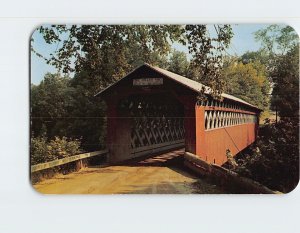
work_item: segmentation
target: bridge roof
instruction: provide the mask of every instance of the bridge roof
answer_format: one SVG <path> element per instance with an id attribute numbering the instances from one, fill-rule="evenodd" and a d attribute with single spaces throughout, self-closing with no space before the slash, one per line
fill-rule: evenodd
<path id="1" fill-rule="evenodd" d="M 95 96 L 100 96 L 112 89 L 114 86 L 122 80 L 129 78 L 131 74 L 139 69 L 147 67 L 161 74 L 165 77 L 170 79 L 198 93 L 204 88 L 204 93 L 208 95 L 210 95 L 212 91 L 212 89 L 211 88 L 191 79 L 185 77 L 169 71 L 158 67 L 156 66 L 152 66 L 146 63 L 142 65 L 141 65 L 121 79 L 103 90 L 96 94 Z M 257 109 L 261 111 L 262 109 L 258 108 L 258 107 L 232 95 L 227 94 L 222 92 L 221 96 L 226 99 L 227 99 L 247 105 Z"/>

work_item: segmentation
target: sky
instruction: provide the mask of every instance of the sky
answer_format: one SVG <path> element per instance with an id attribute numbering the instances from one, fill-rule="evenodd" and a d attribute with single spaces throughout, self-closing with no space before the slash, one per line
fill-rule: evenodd
<path id="1" fill-rule="evenodd" d="M 233 24 L 232 26 L 234 34 L 229 47 L 227 53 L 231 55 L 241 55 L 248 51 L 257 51 L 260 47 L 260 43 L 256 42 L 254 38 L 254 32 L 260 29 L 267 27 L 269 25 L 263 24 Z M 46 73 L 55 73 L 57 72 L 56 68 L 50 65 L 46 64 L 45 60 L 39 57 L 35 54 L 31 52 L 31 83 L 35 84 L 39 84 L 43 78 Z M 32 37 L 34 40 L 33 46 L 36 51 L 46 57 L 49 57 L 50 54 L 55 52 L 59 45 L 55 44 L 47 44 L 42 37 L 36 30 L 32 35 Z M 187 47 L 177 43 L 171 45 L 176 49 L 183 52 L 188 53 Z"/>

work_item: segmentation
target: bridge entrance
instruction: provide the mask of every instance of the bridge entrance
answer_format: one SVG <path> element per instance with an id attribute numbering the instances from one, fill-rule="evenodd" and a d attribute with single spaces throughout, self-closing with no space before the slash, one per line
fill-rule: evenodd
<path id="1" fill-rule="evenodd" d="M 130 126 L 130 153 L 132 158 L 161 152 L 172 149 L 184 147 L 184 108 L 182 104 L 170 94 L 164 93 L 155 94 L 132 95 L 120 101 L 120 102 L 118 107 L 121 115 L 128 118 Z"/>
<path id="2" fill-rule="evenodd" d="M 164 73 L 146 64 L 139 67 L 129 74 L 101 92 L 97 95 L 104 99 L 107 105 L 107 145 L 109 152 L 109 163 L 115 163 L 143 156 L 154 155 L 181 148 L 185 148 L 189 151 L 195 151 L 195 106 L 197 93 L 171 78 Z"/>

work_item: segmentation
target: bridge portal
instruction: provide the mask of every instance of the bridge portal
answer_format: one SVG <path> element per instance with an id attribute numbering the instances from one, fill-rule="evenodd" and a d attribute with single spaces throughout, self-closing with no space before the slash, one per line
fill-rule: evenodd
<path id="1" fill-rule="evenodd" d="M 107 105 L 107 146 L 109 150 L 109 162 L 114 163 L 142 156 L 160 153 L 166 151 L 184 147 L 186 151 L 190 152 L 209 162 L 216 163 L 220 165 L 226 162 L 226 150 L 229 149 L 234 155 L 255 141 L 258 127 L 258 119 L 261 109 L 231 95 L 223 94 L 223 101 L 215 101 L 210 95 L 211 90 L 200 83 L 160 68 L 144 64 L 136 69 L 120 80 L 96 95 L 104 99 Z M 206 101 L 198 102 L 199 90 L 205 90 Z"/>

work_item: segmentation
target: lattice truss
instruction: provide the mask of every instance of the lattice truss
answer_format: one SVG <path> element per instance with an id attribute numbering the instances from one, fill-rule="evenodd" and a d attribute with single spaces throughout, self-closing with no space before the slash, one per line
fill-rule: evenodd
<path id="1" fill-rule="evenodd" d="M 183 106 L 175 100 L 165 95 L 148 96 L 133 96 L 123 101 L 121 108 L 126 109 L 131 120 L 131 148 L 135 148 L 170 142 L 169 143 L 184 139 L 184 113 Z"/>
<path id="2" fill-rule="evenodd" d="M 242 112 L 217 110 L 206 110 L 205 113 L 205 129 L 207 130 L 238 125 L 245 124 L 253 123 L 257 123 L 257 116 L 254 114 L 244 113 Z M 246 108 L 237 104 L 233 104 L 224 102 L 212 101 L 207 101 L 203 104 L 206 106 L 220 107 L 223 108 L 237 110 L 247 110 Z"/>

